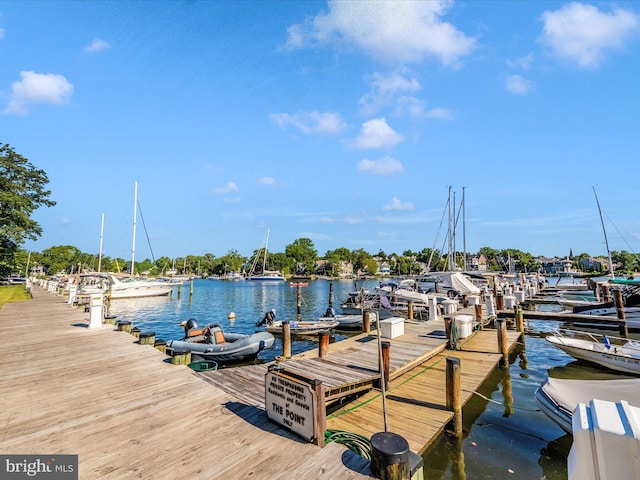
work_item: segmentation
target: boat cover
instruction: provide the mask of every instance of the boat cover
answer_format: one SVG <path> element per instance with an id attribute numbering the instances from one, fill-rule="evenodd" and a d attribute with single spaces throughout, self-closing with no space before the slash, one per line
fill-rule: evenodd
<path id="1" fill-rule="evenodd" d="M 570 412 L 574 411 L 578 403 L 588 404 L 593 398 L 597 399 L 615 402 L 625 400 L 632 406 L 640 407 L 640 378 L 619 379 L 611 380 L 586 380 L 564 379 L 549 377 L 546 383 L 542 388 L 545 394 L 557 403 L 561 407 Z"/>

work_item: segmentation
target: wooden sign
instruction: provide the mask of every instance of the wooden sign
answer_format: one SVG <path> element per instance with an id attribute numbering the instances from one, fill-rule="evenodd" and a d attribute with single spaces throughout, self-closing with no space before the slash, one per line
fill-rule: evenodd
<path id="1" fill-rule="evenodd" d="M 326 420 L 326 414 L 324 404 L 324 389 L 321 382 L 304 378 L 294 373 L 275 367 L 271 367 L 265 377 L 265 408 L 269 419 L 281 425 L 307 440 L 323 445 Z"/>

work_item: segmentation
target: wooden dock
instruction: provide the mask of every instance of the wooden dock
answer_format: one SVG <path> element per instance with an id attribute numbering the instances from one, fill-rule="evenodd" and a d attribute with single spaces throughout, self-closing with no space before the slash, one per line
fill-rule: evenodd
<path id="1" fill-rule="evenodd" d="M 340 479 L 369 478 L 369 463 L 340 444 L 329 443 L 323 449 L 305 442 L 268 420 L 264 411 L 264 377 L 267 365 L 219 369 L 214 372 L 195 373 L 186 366 L 171 365 L 163 353 L 149 345 L 137 345 L 136 338 L 109 325 L 96 329 L 88 329 L 88 314 L 66 304 L 66 299 L 33 286 L 34 300 L 5 305 L 0 312 L 0 339 L 5 349 L 0 369 L 0 422 L 0 452 L 22 454 L 79 454 L 79 479 L 175 478 Z M 445 408 L 445 356 L 461 358 L 463 405 L 500 360 L 495 329 L 474 333 L 458 351 L 447 351 L 442 322 L 406 321 L 404 335 L 391 339 L 391 383 L 387 398 L 389 430 L 405 437 L 414 452 L 423 452 L 453 416 Z M 282 362 L 287 369 L 323 381 L 328 402 L 359 392 L 366 392 L 359 400 L 329 415 L 327 427 L 368 436 L 383 430 L 380 391 L 371 388 L 378 378 L 377 336 L 362 334 L 330 345 L 328 358 L 320 359 L 314 350 Z M 519 334 L 508 331 L 509 349 L 514 347 Z"/>
<path id="2" fill-rule="evenodd" d="M 408 442 L 412 451 L 422 453 L 431 445 L 453 417 L 453 413 L 446 410 L 445 381 L 446 357 L 457 357 L 461 362 L 461 403 L 464 405 L 492 371 L 501 358 L 498 347 L 496 330 L 488 329 L 477 333 L 462 342 L 461 349 L 456 351 L 444 350 L 392 380 L 386 395 L 388 430 L 404 437 Z M 356 401 L 341 408 L 328 417 L 327 428 L 352 432 L 368 437 L 384 429 L 383 399 L 380 391 L 372 391 Z M 520 334 L 514 331 L 507 331 L 509 350 L 515 347 Z"/>
<path id="3" fill-rule="evenodd" d="M 66 304 L 66 300 L 34 285 L 34 300 L 4 305 L 0 311 L 0 341 L 4 348 L 0 371 L 0 451 L 4 454 L 79 454 L 79 479 L 217 479 L 240 478 L 273 479 L 309 478 L 333 480 L 369 478 L 369 463 L 340 444 L 330 443 L 323 448 L 305 442 L 268 420 L 264 412 L 201 380 L 188 367 L 169 364 L 163 353 L 149 345 L 138 345 L 129 333 L 115 331 L 110 325 L 94 330 L 87 329 L 88 314 Z"/>

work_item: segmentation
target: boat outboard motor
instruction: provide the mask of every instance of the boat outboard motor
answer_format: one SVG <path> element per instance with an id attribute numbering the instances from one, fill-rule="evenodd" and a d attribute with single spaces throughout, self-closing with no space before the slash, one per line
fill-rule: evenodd
<path id="1" fill-rule="evenodd" d="M 192 318 L 183 323 L 183 327 L 185 332 L 185 337 L 191 337 L 203 334 L 202 333 L 202 329 L 199 326 L 198 322 Z"/>
<path id="2" fill-rule="evenodd" d="M 332 307 L 328 307 L 324 315 L 325 318 L 333 318 L 337 315 L 335 315 L 335 311 Z"/>
<path id="3" fill-rule="evenodd" d="M 261 326 L 265 324 L 270 325 L 273 323 L 276 317 L 276 311 L 277 310 L 273 309 L 270 311 L 266 312 L 263 318 L 263 319 L 258 322 L 256 322 L 256 326 Z"/>

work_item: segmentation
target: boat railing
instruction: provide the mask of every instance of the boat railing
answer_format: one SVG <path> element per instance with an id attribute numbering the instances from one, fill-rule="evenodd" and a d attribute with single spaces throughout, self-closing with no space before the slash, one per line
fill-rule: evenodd
<path id="1" fill-rule="evenodd" d="M 595 343 L 600 343 L 605 345 L 609 344 L 610 345 L 622 346 L 628 343 L 630 339 L 585 331 L 560 328 L 554 330 L 554 336 L 560 340 L 572 338 L 591 341 Z"/>

